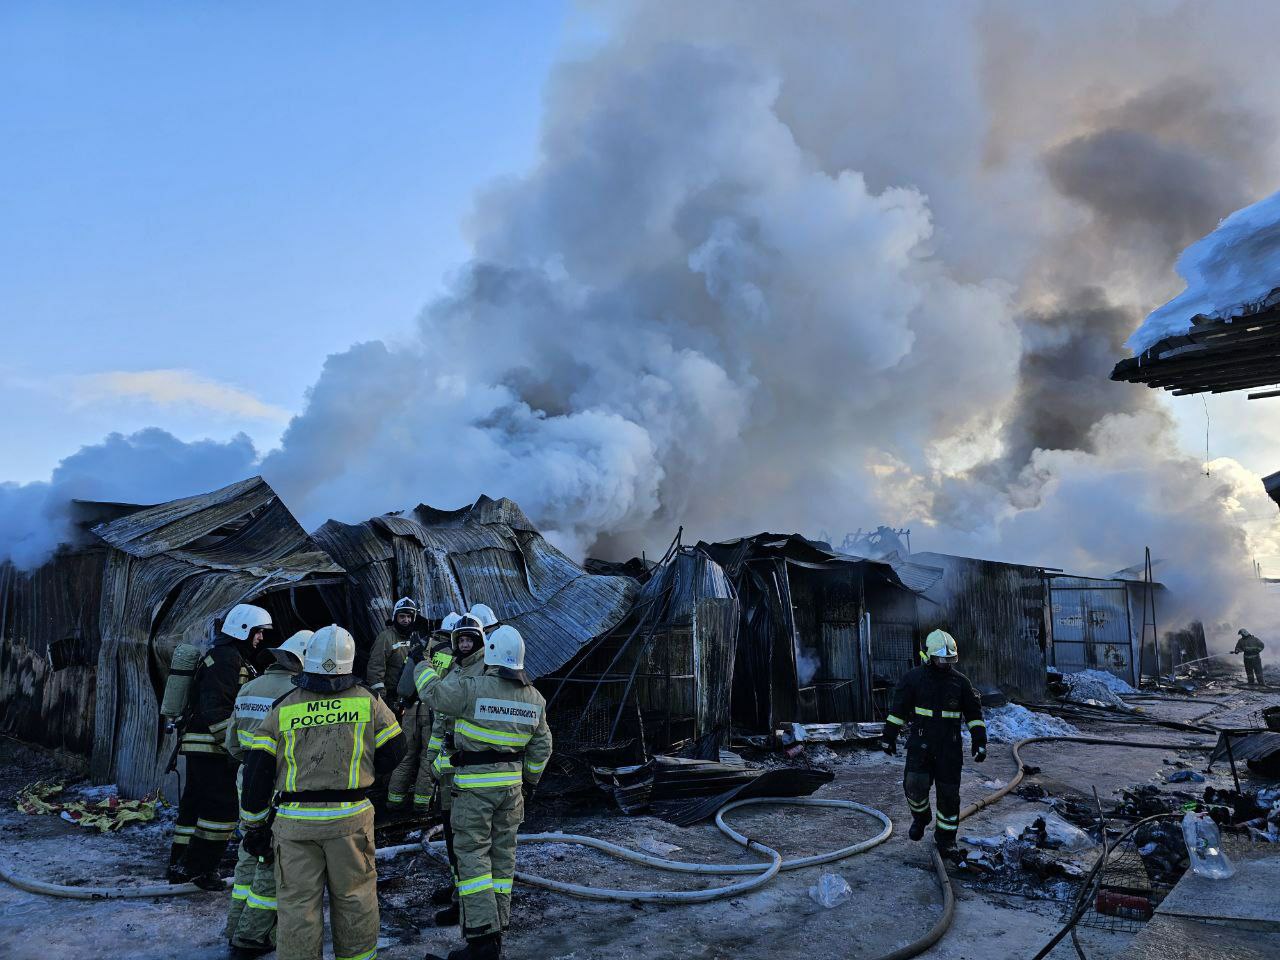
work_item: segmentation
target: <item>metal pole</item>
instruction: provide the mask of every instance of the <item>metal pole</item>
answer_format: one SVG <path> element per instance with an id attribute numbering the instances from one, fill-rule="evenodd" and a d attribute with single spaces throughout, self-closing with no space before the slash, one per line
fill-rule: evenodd
<path id="1" fill-rule="evenodd" d="M 1227 754 L 1232 774 L 1236 792 L 1240 794 L 1240 783 L 1231 745 L 1231 733 L 1224 730 L 1223 735 L 1226 747 Z"/>

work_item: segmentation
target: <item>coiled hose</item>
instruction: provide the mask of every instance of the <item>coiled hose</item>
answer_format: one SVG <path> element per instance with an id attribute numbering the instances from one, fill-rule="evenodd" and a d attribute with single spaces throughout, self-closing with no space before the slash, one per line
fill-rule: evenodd
<path id="1" fill-rule="evenodd" d="M 752 798 L 726 804 L 715 815 L 716 826 L 739 846 L 764 856 L 770 862 L 763 864 L 697 864 L 657 857 L 588 835 L 557 833 L 518 834 L 518 843 L 563 843 L 589 847 L 623 860 L 670 872 L 709 875 L 747 875 L 748 879 L 708 889 L 688 891 L 632 890 L 588 886 L 556 880 L 517 870 L 516 879 L 533 886 L 585 899 L 674 905 L 703 903 L 739 895 L 763 886 L 778 873 L 841 860 L 861 853 L 887 840 L 893 829 L 892 820 L 881 811 L 852 800 L 808 798 Z M 839 849 L 787 861 L 776 850 L 743 834 L 727 824 L 723 817 L 732 811 L 750 805 L 777 805 L 781 804 L 845 809 L 865 814 L 879 821 L 883 828 L 873 837 Z M 444 846 L 441 841 L 390 848 L 384 854 L 392 856 L 399 852 L 426 849 L 439 860 Z"/>
<path id="2" fill-rule="evenodd" d="M 892 822 L 883 812 L 851 800 L 804 798 L 755 798 L 727 804 L 716 813 L 716 826 L 735 843 L 768 859 L 768 864 L 694 864 L 657 857 L 586 835 L 551 833 L 520 835 L 520 843 L 568 843 L 591 847 L 621 859 L 672 872 L 724 875 L 749 875 L 747 880 L 699 891 L 636 891 L 589 887 L 517 871 L 516 878 L 531 885 L 587 899 L 664 904 L 693 904 L 735 896 L 762 886 L 779 873 L 848 858 L 883 842 L 892 834 Z M 841 849 L 786 861 L 778 851 L 747 837 L 724 822 L 725 815 L 746 805 L 786 804 L 843 808 L 861 812 L 879 820 L 883 826 L 877 835 Z M 34 893 L 81 899 L 110 899 L 160 897 L 203 892 L 192 884 L 106 887 L 79 887 L 48 883 L 15 874 L 7 862 L 0 860 L 0 879 Z M 960 810 L 961 821 L 999 801 L 1020 784 L 1027 774 L 1020 751 L 1027 745 L 1044 742 L 1062 742 L 1168 750 L 1182 749 L 1207 750 L 1212 748 L 1204 744 L 1131 741 L 1079 736 L 1043 736 L 1020 739 L 1011 748 L 1018 772 L 1006 785 Z M 931 860 L 943 898 L 942 914 L 925 935 L 875 960 L 907 960 L 927 950 L 943 937 L 955 916 L 955 896 L 943 860 L 935 848 Z M 421 842 L 378 850 L 380 860 L 423 848 L 438 856 L 444 842 L 431 840 L 431 834 Z"/>

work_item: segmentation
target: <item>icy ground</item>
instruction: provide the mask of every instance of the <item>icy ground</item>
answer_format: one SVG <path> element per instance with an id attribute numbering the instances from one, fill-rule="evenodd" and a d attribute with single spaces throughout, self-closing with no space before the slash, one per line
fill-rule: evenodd
<path id="1" fill-rule="evenodd" d="M 656 907 L 577 900 L 520 885 L 506 953 L 520 960 L 804 960 L 878 957 L 925 933 L 939 914 L 940 899 L 928 865 L 928 843 L 912 844 L 904 835 L 910 817 L 902 791 L 903 756 L 888 757 L 877 750 L 814 745 L 805 762 L 822 761 L 837 777 L 817 795 L 855 799 L 886 812 L 898 828 L 887 842 L 854 859 L 781 874 L 759 891 L 696 907 Z M 143 901 L 85 902 L 35 897 L 0 882 L 0 957 L 4 960 L 215 960 L 226 956 L 221 936 L 227 894 Z M 1171 771 L 1203 768 L 1204 755 L 1176 749 L 1190 735 L 1115 724 L 1104 718 L 1078 722 L 1085 733 L 1114 740 L 1153 738 L 1169 744 L 1169 750 L 1135 750 L 1121 745 L 1037 744 L 1026 747 L 1023 759 L 1043 772 L 1027 779 L 1050 795 L 1092 805 L 1095 787 L 1105 805 L 1117 800 L 1121 791 L 1146 783 L 1164 792 L 1230 784 L 1230 773 L 1220 763 L 1204 784 L 1166 784 Z M 43 880 L 86 883 L 155 881 L 162 874 L 168 838 L 164 824 L 102 836 L 52 817 L 25 817 L 7 804 L 0 811 L 0 858 Z M 955 925 L 925 960 L 985 960 L 1031 956 L 1061 925 L 1061 902 L 1009 895 L 960 876 Z M 527 829 L 586 833 L 691 862 L 756 862 L 707 823 L 683 830 L 651 817 L 626 817 L 604 807 L 556 808 L 537 803 Z M 409 853 L 378 864 L 383 960 L 419 960 L 426 950 L 446 953 L 458 944 L 456 932 L 433 927 L 428 895 L 446 874 L 426 855 Z M 875 832 L 867 817 L 798 807 L 759 807 L 733 812 L 733 826 L 794 858 L 829 849 Z M 520 867 L 561 880 L 631 889 L 692 889 L 724 880 L 652 872 L 565 843 L 522 849 Z M 10 797 L 25 784 L 53 773 L 49 758 L 0 739 L 0 794 Z M 985 765 L 965 764 L 960 794 L 966 804 L 988 795 L 1017 773 L 1007 746 L 995 745 Z M 966 835 L 994 836 L 1047 806 L 1014 794 L 963 823 Z M 1185 720 L 1216 707 L 1238 707 L 1245 693 L 1234 688 L 1202 702 L 1144 701 L 1144 712 Z M 1060 722 L 1018 707 L 989 711 L 989 724 L 1012 718 L 1009 737 L 1023 736 Z M 1082 929 L 1083 948 L 1093 960 L 1117 958 L 1130 934 Z M 823 873 L 837 873 L 849 883 L 852 896 L 828 910 L 807 893 Z M 1046 899 L 1065 895 L 1050 884 L 1038 889 Z M 381 844 L 404 842 L 407 828 L 397 837 L 380 834 Z"/>

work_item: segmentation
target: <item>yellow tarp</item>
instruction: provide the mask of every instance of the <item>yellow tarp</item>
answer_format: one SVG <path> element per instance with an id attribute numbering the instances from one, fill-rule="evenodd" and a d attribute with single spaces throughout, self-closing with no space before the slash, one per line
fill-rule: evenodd
<path id="1" fill-rule="evenodd" d="M 26 786 L 17 794 L 15 803 L 17 810 L 30 815 L 55 814 L 78 826 L 96 828 L 103 832 L 116 831 L 130 822 L 145 822 L 155 819 L 158 799 L 125 800 L 112 796 L 100 800 L 63 802 L 56 799 L 64 789 L 65 783 L 55 780 L 40 780 Z"/>

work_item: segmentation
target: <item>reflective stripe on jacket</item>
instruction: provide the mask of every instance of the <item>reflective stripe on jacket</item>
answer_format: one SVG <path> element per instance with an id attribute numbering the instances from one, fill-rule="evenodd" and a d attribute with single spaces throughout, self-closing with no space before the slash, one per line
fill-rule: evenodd
<path id="1" fill-rule="evenodd" d="M 495 667 L 486 667 L 479 676 L 468 676 L 456 670 L 443 678 L 429 662 L 419 665 L 414 675 L 421 701 L 436 712 L 454 720 L 453 736 L 454 746 L 458 751 L 494 751 L 513 754 L 511 761 L 454 767 L 453 784 L 458 789 L 508 788 L 526 782 L 536 785 L 552 752 L 552 736 L 547 724 L 545 700 L 536 688 L 502 676 Z"/>
<path id="2" fill-rule="evenodd" d="M 448 755 L 458 748 L 453 737 L 455 720 L 438 711 L 431 711 L 432 721 L 426 756 L 437 782 L 447 790 L 452 784 L 454 769 Z M 483 646 L 461 661 L 451 657 L 447 660 L 435 654 L 429 661 L 441 676 L 450 675 L 456 670 L 458 676 L 480 677 L 484 673 Z"/>
<path id="3" fill-rule="evenodd" d="M 241 687 L 257 674 L 244 658 L 238 645 L 232 642 L 225 642 L 212 647 L 197 667 L 191 694 L 191 715 L 181 740 L 180 752 L 225 754 L 223 740 L 230 721 L 235 699 Z"/>
<path id="4" fill-rule="evenodd" d="M 403 735 L 393 712 L 366 687 L 358 684 L 338 692 L 324 693 L 296 688 L 278 701 L 244 744 L 249 752 L 246 762 L 241 817 L 249 824 L 266 820 L 274 793 L 366 789 L 372 785 L 376 774 L 392 770 L 404 754 Z M 277 810 L 277 828 L 306 837 L 308 824 L 321 828 L 372 810 L 367 798 L 317 801 L 298 800 L 281 803 Z"/>
<path id="5" fill-rule="evenodd" d="M 250 748 L 249 743 L 276 700 L 295 689 L 294 672 L 278 664 L 272 664 L 263 674 L 244 685 L 237 696 L 230 721 L 225 733 L 224 747 L 235 759 L 243 761 L 245 752 Z"/>
<path id="6" fill-rule="evenodd" d="M 944 730 L 950 730 L 963 724 L 970 730 L 975 745 L 985 745 L 987 738 L 980 700 L 968 678 L 954 669 L 946 670 L 930 666 L 921 666 L 913 669 L 904 675 L 895 689 L 892 709 L 886 719 L 886 732 L 891 736 L 896 736 L 896 730 L 913 723 L 925 730 L 940 727 Z"/>

